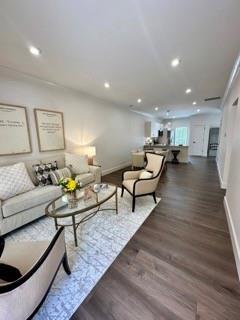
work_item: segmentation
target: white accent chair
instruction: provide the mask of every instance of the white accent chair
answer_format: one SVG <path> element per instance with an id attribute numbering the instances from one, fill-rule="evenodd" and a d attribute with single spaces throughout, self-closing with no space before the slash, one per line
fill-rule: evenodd
<path id="1" fill-rule="evenodd" d="M 152 178 L 144 179 L 140 179 L 139 177 L 142 170 L 131 171 L 127 171 L 123 172 L 122 181 L 122 189 L 121 198 L 126 190 L 131 194 L 133 198 L 132 203 L 132 213 L 135 209 L 135 198 L 140 197 L 147 195 L 152 195 L 156 204 L 156 199 L 155 192 L 164 166 L 165 160 L 165 156 L 158 154 L 146 152 L 146 156 L 147 160 L 147 164 L 145 170 L 152 173 Z"/>
<path id="2" fill-rule="evenodd" d="M 159 154 L 165 156 L 164 164 L 164 168 L 163 168 L 166 172 L 167 168 L 167 162 L 169 155 L 169 148 L 168 150 L 158 149 L 156 148 L 154 151 L 154 153 Z"/>
<path id="3" fill-rule="evenodd" d="M 0 283 L 0 320 L 10 319 L 8 320 L 32 319 L 41 306 L 45 299 L 61 264 L 63 264 L 64 269 L 69 276 L 71 272 L 69 268 L 67 259 L 64 235 L 64 228 L 62 227 L 57 232 L 52 241 L 34 241 L 12 242 L 6 243 L 3 253 L 1 257 L 1 262 L 11 265 L 19 269 L 22 275 L 18 280 L 8 283 Z"/>

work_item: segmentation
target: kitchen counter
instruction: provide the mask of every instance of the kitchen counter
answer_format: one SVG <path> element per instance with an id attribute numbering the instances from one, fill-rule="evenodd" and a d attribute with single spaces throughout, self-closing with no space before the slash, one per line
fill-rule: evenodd
<path id="1" fill-rule="evenodd" d="M 171 150 L 180 150 L 180 152 L 177 157 L 180 163 L 188 163 L 189 161 L 188 148 L 190 147 L 186 146 L 182 146 L 166 145 L 155 144 L 151 146 L 147 145 L 144 146 L 144 150 L 151 149 L 158 151 L 161 149 L 166 150 L 166 149 L 169 150 L 167 161 L 172 162 L 170 161 L 174 158 L 173 157 Z"/>

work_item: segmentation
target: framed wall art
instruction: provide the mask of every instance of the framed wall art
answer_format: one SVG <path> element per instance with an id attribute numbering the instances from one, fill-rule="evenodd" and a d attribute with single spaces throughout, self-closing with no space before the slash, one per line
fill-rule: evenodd
<path id="1" fill-rule="evenodd" d="M 27 110 L 26 107 L 1 103 L 0 104 L 0 155 L 11 155 L 28 153 L 32 153 L 31 144 L 27 114 Z"/>
<path id="2" fill-rule="evenodd" d="M 63 113 L 61 112 L 42 109 L 34 109 L 37 130 L 39 150 L 40 152 L 48 151 L 65 150 L 65 145 L 64 126 Z"/>

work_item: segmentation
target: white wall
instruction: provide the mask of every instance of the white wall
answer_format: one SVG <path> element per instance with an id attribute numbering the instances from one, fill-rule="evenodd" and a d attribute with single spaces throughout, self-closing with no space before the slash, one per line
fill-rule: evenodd
<path id="1" fill-rule="evenodd" d="M 223 188 L 227 187 L 229 172 L 230 165 L 231 161 L 231 152 L 232 152 L 234 128 L 237 123 L 237 116 L 238 108 L 234 107 L 233 104 L 239 95 L 240 79 L 239 75 L 235 80 L 233 85 L 227 96 L 223 106 L 223 112 L 221 128 L 220 135 L 220 145 L 218 155 L 218 167 L 221 183 Z"/>
<path id="2" fill-rule="evenodd" d="M 205 126 L 204 144 L 203 151 L 203 156 L 207 156 L 208 147 L 209 133 L 210 128 L 215 127 L 220 127 L 221 114 L 219 111 L 219 114 L 198 114 L 187 118 L 173 119 L 169 120 L 165 120 L 164 123 L 171 122 L 171 127 L 173 131 L 176 127 L 187 127 L 189 132 L 188 136 L 189 154 L 191 155 L 192 151 L 191 138 L 192 129 L 194 125 L 201 125 Z"/>
<path id="3" fill-rule="evenodd" d="M 31 155 L 9 156 L 0 156 L 0 163 L 12 162 L 29 158 L 41 158 L 49 155 L 53 155 L 60 152 L 39 153 L 38 149 L 35 122 L 33 108 L 44 108 L 52 110 L 59 110 L 64 112 L 66 143 L 66 147 L 68 151 L 77 151 L 80 145 L 95 145 L 97 149 L 97 159 L 105 172 L 111 169 L 118 168 L 128 164 L 130 160 L 130 150 L 142 146 L 144 142 L 144 125 L 146 118 L 130 111 L 121 106 L 116 106 L 108 102 L 65 88 L 46 84 L 36 80 L 23 77 L 3 74 L 5 76 L 0 75 L 0 102 L 25 106 L 27 107 L 30 126 L 30 131 L 33 151 Z M 0 141 L 5 137 L 0 137 Z"/>
<path id="4" fill-rule="evenodd" d="M 231 236 L 232 240 L 235 258 L 239 276 L 240 279 L 240 171 L 239 167 L 240 161 L 240 135 L 239 131 L 240 127 L 240 72 L 234 81 L 223 106 L 224 110 L 223 115 L 220 139 L 220 147 L 218 155 L 218 166 L 220 177 L 226 189 L 226 195 L 224 201 Z M 233 106 L 233 104 L 239 96 L 239 101 L 238 106 Z"/>

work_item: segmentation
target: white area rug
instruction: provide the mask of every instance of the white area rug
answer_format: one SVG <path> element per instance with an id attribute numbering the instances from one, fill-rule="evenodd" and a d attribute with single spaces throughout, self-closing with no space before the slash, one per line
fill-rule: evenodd
<path id="1" fill-rule="evenodd" d="M 100 279 L 119 254 L 152 211 L 156 205 L 153 200 L 152 196 L 148 196 L 136 199 L 136 208 L 134 213 L 131 212 L 131 196 L 125 191 L 123 198 L 120 198 L 120 190 L 118 187 L 119 197 L 119 213 L 117 216 L 115 211 L 106 211 L 100 212 L 90 220 L 83 224 L 78 229 L 78 248 L 74 246 L 72 227 L 65 228 L 65 234 L 69 263 L 72 273 L 69 277 L 61 266 L 51 289 L 43 305 L 34 319 L 37 320 L 64 320 L 69 319 Z M 54 223 L 53 219 L 46 217 L 27 226 L 7 237 L 7 241 L 12 240 L 17 241 L 33 239 L 40 240 L 52 239 L 55 232 Z M 111 198 L 103 207 L 113 208 L 115 204 L 115 198 Z M 158 203 L 161 200 L 157 199 Z"/>

